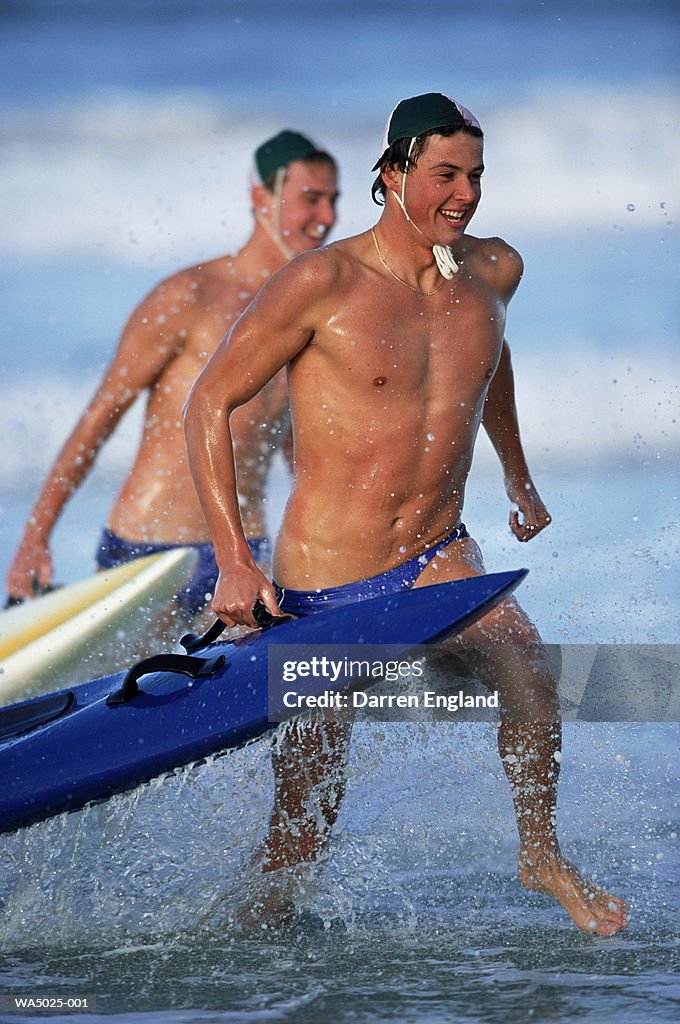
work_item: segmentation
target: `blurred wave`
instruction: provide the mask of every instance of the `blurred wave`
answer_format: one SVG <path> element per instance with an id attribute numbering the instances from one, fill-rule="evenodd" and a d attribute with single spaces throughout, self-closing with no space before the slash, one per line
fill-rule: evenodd
<path id="1" fill-rule="evenodd" d="M 120 261 L 176 257 L 186 252 L 219 250 L 241 238 L 248 226 L 247 171 L 253 148 L 282 124 L 269 113 L 224 103 L 216 92 L 196 89 L 174 93 L 110 89 L 78 101 L 6 106 L 0 148 L 0 211 L 7 226 L 0 239 L 0 258 L 81 257 L 94 249 Z M 484 235 L 518 231 L 527 236 L 635 226 L 636 230 L 666 230 L 678 203 L 677 179 L 670 171 L 680 163 L 680 98 L 665 80 L 625 88 L 572 84 L 536 90 L 523 97 L 476 107 L 487 134 L 485 195 L 473 229 Z M 355 122 L 348 110 L 337 111 L 331 128 L 324 121 L 322 110 L 303 125 L 339 157 L 343 173 L 342 234 L 365 228 L 375 214 L 369 197 L 370 167 L 376 155 L 381 126 Z"/>

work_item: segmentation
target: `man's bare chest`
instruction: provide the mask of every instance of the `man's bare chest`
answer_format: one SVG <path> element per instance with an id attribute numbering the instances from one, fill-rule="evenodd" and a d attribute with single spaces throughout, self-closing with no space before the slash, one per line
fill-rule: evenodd
<path id="1" fill-rule="evenodd" d="M 487 381 L 495 370 L 501 350 L 505 320 L 505 305 L 490 288 L 455 283 L 442 290 L 442 296 L 402 296 L 402 292 L 390 288 L 381 296 L 359 294 L 354 296 L 354 301 L 342 307 L 315 340 L 319 355 L 333 372 L 367 386 L 378 387 L 396 393 L 422 386 L 444 388 L 450 383 L 460 384 L 461 375 L 467 375 L 471 383 Z"/>
<path id="2" fill-rule="evenodd" d="M 252 287 L 237 286 L 230 282 L 228 286 L 205 288 L 196 305 L 193 317 L 186 333 L 185 349 L 190 356 L 204 362 L 210 358 L 223 338 L 227 335 L 240 315 L 255 296 L 256 292 Z"/>

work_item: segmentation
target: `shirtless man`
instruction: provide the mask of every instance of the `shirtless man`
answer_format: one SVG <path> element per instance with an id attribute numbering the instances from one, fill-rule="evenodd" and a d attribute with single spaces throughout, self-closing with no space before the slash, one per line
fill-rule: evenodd
<path id="1" fill-rule="evenodd" d="M 223 336 L 267 279 L 293 256 L 319 247 L 336 221 L 337 179 L 335 160 L 297 132 L 284 131 L 263 143 L 255 152 L 251 198 L 255 222 L 251 236 L 235 257 L 224 256 L 175 274 L 158 285 L 133 313 L 125 328 L 118 348 L 95 394 L 57 458 L 30 515 L 9 572 L 7 589 L 11 598 L 26 599 L 51 583 L 53 570 L 49 546 L 51 534 L 66 503 L 84 479 L 100 449 L 142 390 L 149 392 L 142 440 L 134 464 L 113 506 L 97 550 L 97 566 L 107 568 L 156 551 L 183 545 L 196 546 L 200 558 L 194 575 L 178 598 L 179 609 L 187 619 L 200 611 L 218 576 L 208 531 L 187 465 L 181 411 L 190 387 Z M 232 420 L 239 476 L 239 501 L 250 552 L 259 565 L 267 568 L 271 557 L 262 501 L 276 433 L 288 413 L 285 374 L 277 374 Z"/>
<path id="2" fill-rule="evenodd" d="M 297 259 L 267 285 L 215 354 L 192 390 L 185 414 L 190 463 L 221 569 L 212 608 L 228 623 L 252 624 L 255 599 L 298 615 L 400 589 L 483 574 L 482 553 L 461 522 L 464 492 L 478 429 L 483 423 L 503 465 L 508 496 L 519 510 L 511 515 L 511 528 L 520 542 L 530 540 L 551 521 L 529 475 L 518 432 L 510 354 L 504 335 L 506 308 L 523 274 L 521 256 L 500 238 L 478 239 L 467 232 L 481 196 L 484 136 L 471 113 L 439 93 L 402 100 L 388 121 L 374 194 L 385 198 L 385 209 L 374 229 Z M 555 683 L 537 631 L 514 599 L 507 599 L 453 643 L 474 673 L 502 696 L 499 750 L 512 793 L 520 839 L 519 876 L 525 886 L 556 898 L 583 931 L 610 936 L 626 925 L 626 904 L 585 880 L 559 849 L 554 819 L 562 737 Z M 242 532 L 229 441 L 229 417 L 288 363 L 295 454 L 294 484 L 276 547 L 274 565 L 275 590 L 256 568 Z M 313 860 L 324 846 L 343 792 L 342 762 L 348 731 L 341 724 L 317 724 L 291 731 L 275 753 L 276 801 L 262 859 L 263 872 Z M 315 783 L 320 786 L 321 822 L 311 800 Z"/>

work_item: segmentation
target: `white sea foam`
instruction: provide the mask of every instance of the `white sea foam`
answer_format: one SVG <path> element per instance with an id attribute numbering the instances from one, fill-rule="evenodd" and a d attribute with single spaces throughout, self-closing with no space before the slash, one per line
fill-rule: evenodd
<path id="1" fill-rule="evenodd" d="M 591 466 L 601 460 L 614 458 L 632 463 L 678 452 L 679 443 L 680 375 L 675 361 L 656 350 L 653 341 L 643 354 L 636 350 L 619 349 L 615 353 L 591 350 L 586 338 L 563 347 L 560 354 L 535 353 L 514 356 L 517 398 L 522 433 L 529 451 L 545 462 Z"/>
<path id="2" fill-rule="evenodd" d="M 129 261 L 176 258 L 221 250 L 241 239 L 249 224 L 245 185 L 251 152 L 262 139 L 280 127 L 263 108 L 234 110 L 209 91 L 158 94 L 120 91 L 99 94 L 78 104 L 4 109 L 6 127 L 0 146 L 1 179 L 0 206 L 5 226 L 0 242 L 0 256 L 53 257 L 104 249 L 110 257 Z M 475 226 L 482 233 L 504 233 L 514 229 L 541 234 L 618 226 L 663 230 L 677 205 L 677 183 L 672 171 L 680 162 L 680 102 L 670 83 L 658 80 L 637 88 L 556 85 L 548 83 L 536 93 L 494 102 L 477 111 L 486 129 L 488 169 L 484 198 Z M 322 118 L 304 126 L 339 156 L 343 171 L 342 233 L 350 233 L 369 224 L 374 211 L 369 199 L 370 167 L 375 156 L 380 129 L 335 109 L 332 130 Z"/>
<path id="3" fill-rule="evenodd" d="M 17 380 L 4 396 L 0 416 L 0 433 L 4 439 L 0 460 L 0 476 L 4 488 L 24 488 L 30 480 L 36 489 L 40 479 L 46 472 L 91 395 L 97 382 L 65 377 L 48 377 L 38 375 L 32 380 Z M 143 404 L 141 399 L 126 416 L 115 434 L 102 451 L 98 460 L 99 470 L 103 477 L 117 478 L 129 468 L 140 437 L 143 415 Z"/>
<path id="4" fill-rule="evenodd" d="M 500 220 L 547 232 L 588 228 L 657 228 L 665 226 L 679 199 L 676 168 L 680 157 L 680 98 L 674 86 L 661 82 L 641 88 L 587 87 L 575 85 L 543 88 L 517 107 L 492 109 L 485 120 L 487 176 L 483 215 L 491 225 Z"/>

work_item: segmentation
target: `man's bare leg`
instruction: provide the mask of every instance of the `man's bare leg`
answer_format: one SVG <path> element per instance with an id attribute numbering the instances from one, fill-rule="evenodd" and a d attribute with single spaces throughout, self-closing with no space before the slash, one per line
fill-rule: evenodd
<path id="1" fill-rule="evenodd" d="M 347 757 L 352 724 L 320 716 L 293 720 L 277 733 L 272 743 L 272 762 L 275 786 L 274 806 L 260 857 L 263 873 L 316 860 L 326 847 L 345 793 Z"/>
<path id="2" fill-rule="evenodd" d="M 500 757 L 511 788 L 520 841 L 519 876 L 524 886 L 554 897 L 582 931 L 605 936 L 613 935 L 627 924 L 627 908 L 624 902 L 592 884 L 560 853 L 555 818 L 561 752 L 561 726 L 556 686 L 547 653 L 534 626 L 514 599 L 507 599 L 449 644 L 453 654 L 464 657 L 468 668 L 489 688 L 498 691 L 503 709 L 498 739 Z M 447 557 L 434 559 L 415 585 L 420 586 L 478 575 L 484 571 L 479 550 L 473 540 L 454 541 L 445 551 Z"/>
<path id="3" fill-rule="evenodd" d="M 519 878 L 526 887 L 551 896 L 560 903 L 582 931 L 603 936 L 613 935 L 627 925 L 627 908 L 624 902 L 601 889 L 583 877 L 575 866 L 565 859 L 560 850 L 555 829 L 555 814 L 561 740 L 560 724 L 523 723 L 504 720 L 499 730 L 499 751 L 511 789 L 520 838 Z"/>
<path id="4" fill-rule="evenodd" d="M 331 830 L 337 818 L 346 787 L 346 765 L 351 725 L 318 717 L 291 722 L 275 739 L 272 754 L 275 783 L 275 801 L 264 846 L 263 872 L 316 860 L 327 846 Z"/>
<path id="5" fill-rule="evenodd" d="M 351 731 L 351 724 L 316 717 L 294 721 L 283 728 L 274 738 L 272 752 L 275 787 L 274 805 L 265 839 L 252 864 L 266 874 L 315 862 L 326 848 L 345 793 L 347 753 Z M 255 884 L 237 915 L 238 924 L 245 928 L 276 926 L 289 917 L 294 908 L 295 880 L 288 872 L 265 884 Z"/>

